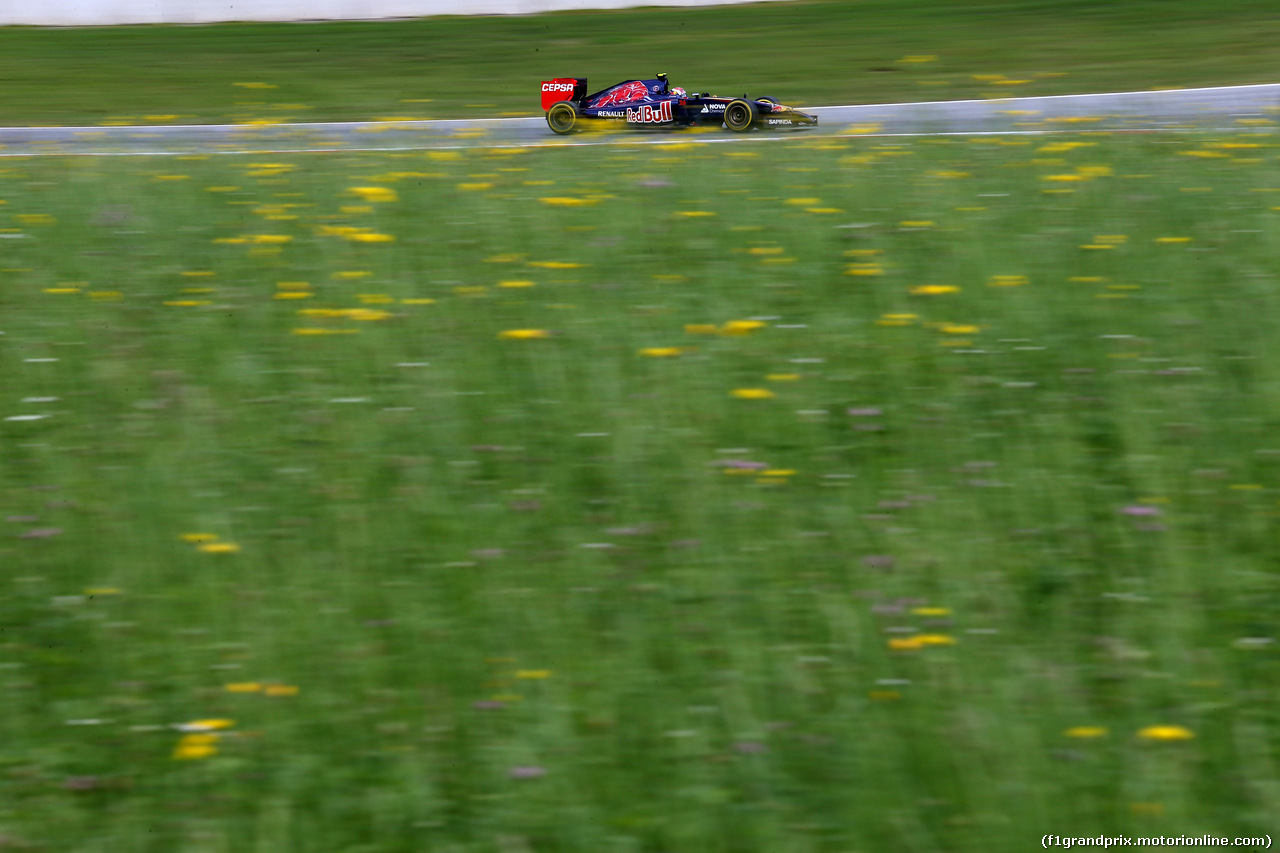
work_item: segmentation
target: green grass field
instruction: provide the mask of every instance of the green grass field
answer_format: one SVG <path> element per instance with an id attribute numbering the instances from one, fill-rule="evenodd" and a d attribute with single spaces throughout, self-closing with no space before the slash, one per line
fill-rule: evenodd
<path id="1" fill-rule="evenodd" d="M 1270 0 L 1125 0 L 985 0 L 973 4 L 931 0 L 801 0 L 748 6 L 565 13 L 525 17 L 443 18 L 381 22 L 122 27 L 66 29 L 0 28 L 0 125 L 150 124 L 439 118 L 539 114 L 538 81 L 559 76 L 586 76 L 596 86 L 663 71 L 691 91 L 767 94 L 798 105 L 894 102 L 1276 82 L 1275 45 L 1280 39 L 1280 21 Z"/>
<path id="2" fill-rule="evenodd" d="M 1074 136 L 1033 139 L 805 140 L 761 144 L 240 157 L 7 159 L 0 166 L 0 491 L 4 506 L 0 565 L 0 846 L 21 851 L 1028 851 L 1045 835 L 1264 835 L 1280 812 L 1277 521 L 1280 499 L 1280 316 L 1275 307 L 1280 179 L 1273 136 Z"/>

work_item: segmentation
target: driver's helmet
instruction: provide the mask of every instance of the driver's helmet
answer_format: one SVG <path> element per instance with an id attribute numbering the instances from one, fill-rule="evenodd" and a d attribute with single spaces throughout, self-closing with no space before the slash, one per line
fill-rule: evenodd
<path id="1" fill-rule="evenodd" d="M 679 87 L 674 87 L 669 90 L 669 94 L 676 97 L 683 98 L 687 97 L 686 92 L 683 88 Z"/>

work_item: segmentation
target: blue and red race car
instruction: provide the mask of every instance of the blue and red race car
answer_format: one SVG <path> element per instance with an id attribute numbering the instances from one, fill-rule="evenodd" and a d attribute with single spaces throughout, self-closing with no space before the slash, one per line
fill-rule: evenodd
<path id="1" fill-rule="evenodd" d="M 625 81 L 588 95 L 587 78 L 560 78 L 542 82 L 542 103 L 548 125 L 556 134 L 567 134 L 592 125 L 615 123 L 636 128 L 655 127 L 685 127 L 699 125 L 726 126 L 730 131 L 743 132 L 756 128 L 794 128 L 817 125 L 818 117 L 781 104 L 769 97 L 733 98 L 712 96 L 708 93 L 686 93 L 684 89 L 670 86 L 666 74 L 658 74 L 656 78 Z"/>

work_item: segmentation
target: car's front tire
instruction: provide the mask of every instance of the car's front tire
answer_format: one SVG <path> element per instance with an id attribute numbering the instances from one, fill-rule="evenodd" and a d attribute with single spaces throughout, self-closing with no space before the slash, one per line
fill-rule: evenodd
<path id="1" fill-rule="evenodd" d="M 569 101 L 560 101 L 551 106 L 546 115 L 547 124 L 553 132 L 563 135 L 573 132 L 580 120 L 581 114 L 576 105 Z"/>
<path id="2" fill-rule="evenodd" d="M 727 128 L 736 132 L 744 132 L 750 129 L 758 116 L 758 108 L 751 102 L 744 99 L 736 99 L 726 106 L 724 114 L 724 122 Z"/>

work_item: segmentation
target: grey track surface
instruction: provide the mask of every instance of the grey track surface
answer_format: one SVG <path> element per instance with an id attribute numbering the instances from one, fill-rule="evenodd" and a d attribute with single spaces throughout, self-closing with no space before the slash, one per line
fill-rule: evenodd
<path id="1" fill-rule="evenodd" d="M 1138 131 L 1215 129 L 1258 130 L 1280 122 L 1280 83 L 1248 86 L 1005 99 L 817 107 L 810 110 L 820 116 L 820 127 L 791 132 L 735 134 L 726 131 L 692 134 L 688 131 L 625 131 L 554 136 L 541 117 L 439 121 L 328 123 L 265 125 L 200 125 L 137 127 L 46 127 L 0 128 L 0 156 L 67 155 L 161 155 L 313 151 L 402 150 L 488 146 L 523 146 L 677 142 L 691 140 L 722 142 L 822 136 L 1038 133 L 1069 131 Z"/>

